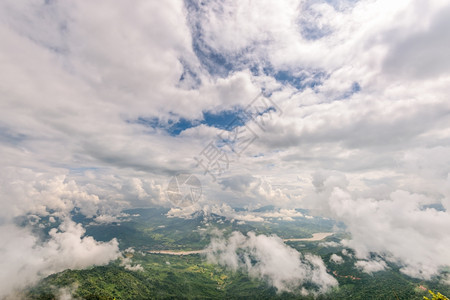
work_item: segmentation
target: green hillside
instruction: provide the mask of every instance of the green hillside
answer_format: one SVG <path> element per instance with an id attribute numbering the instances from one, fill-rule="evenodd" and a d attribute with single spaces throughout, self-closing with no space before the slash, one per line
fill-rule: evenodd
<path id="1" fill-rule="evenodd" d="M 283 221 L 239 224 L 227 220 L 223 217 L 199 214 L 190 219 L 167 218 L 165 209 L 140 209 L 127 212 L 135 217 L 116 224 L 92 225 L 91 220 L 81 220 L 87 225 L 87 233 L 99 240 L 109 240 L 114 237 L 118 238 L 122 249 L 132 247 L 135 252 L 125 252 L 129 265 L 141 267 L 134 271 L 125 268 L 122 258 L 105 266 L 99 266 L 83 270 L 67 270 L 47 277 L 36 286 L 27 290 L 26 297 L 30 299 L 57 299 L 65 290 L 82 299 L 265 299 L 277 298 L 284 299 L 314 299 L 313 295 L 301 295 L 301 285 L 291 293 L 279 293 L 264 280 L 257 280 L 242 271 L 233 272 L 222 266 L 207 263 L 205 257 L 199 254 L 185 255 L 173 255 L 148 253 L 148 250 L 182 250 L 203 249 L 209 242 L 213 228 L 222 230 L 226 234 L 236 230 L 245 233 L 249 231 L 267 234 L 275 233 L 284 238 L 301 237 L 308 237 L 311 233 L 331 230 L 334 224 L 328 220 L 297 218 L 293 221 Z M 310 242 L 285 242 L 302 253 L 311 253 L 321 256 L 327 267 L 327 272 L 338 280 L 339 285 L 327 294 L 315 295 L 316 299 L 421 299 L 428 294 L 427 288 L 450 295 L 450 288 L 439 283 L 439 278 L 427 282 L 411 278 L 401 273 L 398 266 L 388 263 L 388 269 L 371 274 L 364 273 L 354 267 L 356 259 L 351 256 L 343 256 L 342 264 L 330 263 L 330 256 L 343 250 L 338 244 L 325 245 L 321 242 L 338 242 L 346 234 L 336 234 L 322 241 Z"/>

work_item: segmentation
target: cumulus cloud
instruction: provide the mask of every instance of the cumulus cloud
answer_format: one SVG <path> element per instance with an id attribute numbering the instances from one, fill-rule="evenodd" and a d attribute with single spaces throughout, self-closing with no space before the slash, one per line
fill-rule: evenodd
<path id="1" fill-rule="evenodd" d="M 93 221 L 96 223 L 100 224 L 104 224 L 117 223 L 122 221 L 126 221 L 130 220 L 130 215 L 125 213 L 121 213 L 117 215 L 111 215 L 101 214 L 96 216 Z"/>
<path id="2" fill-rule="evenodd" d="M 342 242 L 346 246 L 354 249 L 357 257 L 369 259 L 371 253 L 378 253 L 388 260 L 402 265 L 401 271 L 411 276 L 429 279 L 438 273 L 441 267 L 450 265 L 449 257 L 443 249 L 450 247 L 450 240 L 445 229 L 450 225 L 450 217 L 448 211 L 441 211 L 425 206 L 433 201 L 428 196 L 421 194 L 416 194 L 401 190 L 394 191 L 386 198 L 378 199 L 359 197 L 346 187 L 335 187 L 336 181 L 330 180 L 323 182 L 325 190 L 317 194 L 315 198 L 319 207 L 334 218 L 343 222 L 351 234 L 351 238 Z M 384 262 L 374 261 L 367 262 L 363 261 L 357 264 L 362 268 L 369 271 L 384 266 Z"/>
<path id="3" fill-rule="evenodd" d="M 226 196 L 233 195 L 242 201 L 247 199 L 247 205 L 270 204 L 277 202 L 277 206 L 285 206 L 289 201 L 289 197 L 286 191 L 279 187 L 274 185 L 269 179 L 262 176 L 259 176 L 247 174 L 240 174 L 237 175 L 220 178 L 219 184 L 222 189 L 221 191 L 216 192 L 216 197 L 225 198 Z M 226 201 L 230 203 L 232 201 Z"/>
<path id="4" fill-rule="evenodd" d="M 28 214 L 35 214 L 39 216 L 50 216 L 53 220 L 57 217 L 62 218 L 70 215 L 73 210 L 77 210 L 86 217 L 93 218 L 98 222 L 113 222 L 127 216 L 120 211 L 131 206 L 131 201 L 137 206 L 147 206 L 153 204 L 165 204 L 167 201 L 164 194 L 165 192 L 162 183 L 157 183 L 154 179 L 142 178 L 131 176 L 114 176 L 91 173 L 87 170 L 78 174 L 65 170 L 50 170 L 44 174 L 28 168 L 22 168 L 6 167 L 0 176 L 0 181 L 4 187 L 0 192 L 5 209 L 0 212 L 0 219 L 4 222 L 10 222 L 16 217 Z"/>
<path id="5" fill-rule="evenodd" d="M 360 260 L 356 262 L 355 263 L 355 267 L 359 268 L 360 269 L 364 272 L 370 274 L 380 271 L 384 270 L 388 267 L 387 266 L 385 262 L 381 260 Z"/>
<path id="6" fill-rule="evenodd" d="M 256 235 L 252 232 L 248 233 L 246 236 L 238 232 L 233 232 L 228 238 L 220 237 L 213 238 L 207 249 L 206 253 L 208 261 L 226 266 L 232 270 L 243 270 L 253 277 L 266 280 L 279 291 L 293 291 L 301 289 L 303 293 L 314 292 L 314 290 L 308 291 L 300 286 L 306 283 L 310 283 L 317 287 L 317 291 L 324 292 L 337 285 L 337 281 L 330 275 L 326 271 L 326 267 L 321 258 L 317 256 L 309 254 L 303 255 L 294 249 L 284 244 L 282 240 L 275 236 Z"/>
<path id="7" fill-rule="evenodd" d="M 342 257 L 336 254 L 332 254 L 330 257 L 330 262 L 332 262 L 336 264 L 340 264 L 344 261 Z"/>
<path id="8" fill-rule="evenodd" d="M 120 253 L 118 247 L 118 242 L 114 239 L 109 242 L 98 242 L 89 236 L 84 236 L 85 230 L 81 224 L 77 224 L 70 220 L 66 220 L 57 228 L 51 229 L 49 233 L 49 239 L 43 242 L 36 238 L 30 230 L 12 225 L 4 225 L 0 227 L 1 240 L 0 249 L 3 258 L 0 264 L 2 271 L 0 274 L 1 278 L 0 296 L 5 296 L 17 289 L 19 289 L 36 282 L 40 279 L 53 273 L 62 271 L 66 269 L 78 269 L 85 268 L 92 265 L 104 265 L 119 257 Z"/>
<path id="9" fill-rule="evenodd" d="M 237 221 L 242 223 L 249 222 L 270 222 L 274 220 L 287 221 L 294 221 L 294 218 L 304 218 L 311 219 L 315 217 L 305 215 L 295 209 L 274 208 L 269 210 L 258 211 L 249 207 L 243 210 L 236 210 L 226 203 L 201 205 L 200 203 L 195 203 L 195 204 L 187 207 L 179 208 L 171 208 L 166 215 L 170 217 L 191 218 L 197 213 L 201 212 L 206 219 L 211 215 L 216 215 L 224 217 L 232 222 Z"/>
<path id="10" fill-rule="evenodd" d="M 277 211 L 273 211 L 262 213 L 261 215 L 266 218 L 278 218 L 285 221 L 291 221 L 295 220 L 292 218 L 297 217 L 306 217 L 302 213 L 297 211 L 294 209 L 280 209 Z"/>

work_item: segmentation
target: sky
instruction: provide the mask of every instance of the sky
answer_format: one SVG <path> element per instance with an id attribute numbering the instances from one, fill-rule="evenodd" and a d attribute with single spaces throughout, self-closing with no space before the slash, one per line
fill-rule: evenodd
<path id="1" fill-rule="evenodd" d="M 74 210 L 99 222 L 110 222 L 120 217 L 123 209 L 159 205 L 171 208 L 170 215 L 183 217 L 199 209 L 250 222 L 262 217 L 251 213 L 237 213 L 234 207 L 253 209 L 272 204 L 281 217 L 289 218 L 295 208 L 309 209 L 311 214 L 341 221 L 352 236 L 342 244 L 355 251 L 360 267 L 374 270 L 385 268 L 384 262 L 370 260 L 370 253 L 376 253 L 388 261 L 400 264 L 402 272 L 413 277 L 429 279 L 450 263 L 450 212 L 450 59 L 450 2 L 443 0 L 349 0 L 217 1 L 211 0 L 129 1 L 19 1 L 7 0 L 0 3 L 0 214 L 0 290 L 6 291 L 35 281 L 40 276 L 65 269 L 106 263 L 120 255 L 117 240 L 102 243 L 84 235 L 84 228 L 71 219 Z M 202 193 L 192 206 L 175 207 L 165 191 L 172 177 L 179 173 L 195 175 L 201 183 Z M 16 219 L 23 216 L 35 219 L 56 218 L 64 221 L 44 244 L 28 229 L 17 226 Z"/>

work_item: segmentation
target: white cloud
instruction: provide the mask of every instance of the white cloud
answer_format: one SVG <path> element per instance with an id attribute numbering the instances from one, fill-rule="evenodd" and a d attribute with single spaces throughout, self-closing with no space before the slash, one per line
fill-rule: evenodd
<path id="1" fill-rule="evenodd" d="M 291 219 L 288 220 L 292 220 L 292 218 L 293 217 L 304 217 L 304 215 L 300 212 L 299 212 L 294 209 L 280 209 L 279 211 L 267 212 L 262 214 L 263 217 L 270 218 L 283 218 L 283 219 L 287 218 L 291 218 Z"/>
<path id="2" fill-rule="evenodd" d="M 355 263 L 355 267 L 359 268 L 360 269 L 364 272 L 370 274 L 380 271 L 384 270 L 388 267 L 387 266 L 385 262 L 381 260 L 360 260 L 356 262 Z"/>
<path id="3" fill-rule="evenodd" d="M 342 257 L 336 254 L 332 254 L 330 257 L 330 262 L 332 262 L 336 264 L 340 264 L 344 261 Z"/>
<path id="4" fill-rule="evenodd" d="M 339 247 L 340 245 L 341 244 L 333 241 L 328 241 L 330 242 L 323 242 L 319 243 L 319 246 L 322 247 Z"/>
<path id="5" fill-rule="evenodd" d="M 72 285 L 74 286 L 59 288 L 56 293 L 56 296 L 58 300 L 77 300 L 77 298 L 74 298 L 73 295 L 77 288 L 77 285 Z"/>
<path id="6" fill-rule="evenodd" d="M 448 257 L 443 249 L 450 247 L 450 240 L 445 229 L 450 225 L 450 217 L 447 211 L 438 211 L 432 208 L 422 209 L 422 205 L 430 203 L 430 199 L 420 194 L 414 194 L 401 190 L 394 192 L 386 199 L 377 200 L 369 198 L 359 198 L 344 188 L 332 188 L 328 186 L 329 192 L 325 191 L 316 198 L 326 211 L 336 219 L 344 222 L 351 235 L 351 239 L 342 241 L 344 245 L 354 249 L 358 258 L 368 259 L 371 252 L 378 253 L 388 260 L 402 265 L 401 271 L 411 276 L 428 279 L 439 272 L 440 267 L 450 265 Z M 366 262 L 361 262 L 360 267 L 366 266 Z M 368 267 L 378 264 L 371 263 Z"/>
<path id="7" fill-rule="evenodd" d="M 202 212 L 207 219 L 212 214 L 224 217 L 231 221 L 239 221 L 242 225 L 246 222 L 269 222 L 273 219 L 276 219 L 286 221 L 294 221 L 294 218 L 314 218 L 311 216 L 306 216 L 294 209 L 276 209 L 260 212 L 249 209 L 241 211 L 237 211 L 226 203 L 211 205 L 206 204 L 202 206 L 198 202 L 196 204 L 188 207 L 180 208 L 171 208 L 167 214 L 169 217 L 192 218 L 193 215 L 198 212 Z"/>
<path id="8" fill-rule="evenodd" d="M 292 248 L 284 244 L 282 240 L 275 236 L 255 235 L 252 231 L 245 236 L 238 232 L 233 232 L 229 238 L 217 237 L 212 239 L 206 253 L 208 261 L 226 266 L 235 271 L 239 269 L 245 270 L 250 276 L 266 280 L 280 291 L 292 291 L 300 289 L 301 285 L 305 283 L 311 283 L 317 287 L 319 292 L 324 292 L 337 285 L 337 281 L 330 275 L 326 271 L 326 267 L 321 258 L 317 256 L 309 254 L 303 255 Z"/>
<path id="9" fill-rule="evenodd" d="M 173 207 L 168 211 L 167 216 L 167 217 L 172 218 L 174 217 L 179 218 L 184 218 L 188 219 L 193 218 L 193 217 L 196 212 L 202 211 L 202 207 L 197 203 L 194 204 L 189 206 L 183 207 Z"/>
<path id="10" fill-rule="evenodd" d="M 353 256 L 354 255 L 347 250 L 348 249 L 344 249 L 341 251 L 342 255 L 352 258 Z"/>
<path id="11" fill-rule="evenodd" d="M 0 274 L 1 277 L 0 296 L 3 297 L 16 290 L 35 283 L 40 279 L 53 273 L 62 271 L 66 269 L 80 269 L 88 267 L 92 265 L 104 265 L 120 256 L 118 246 L 118 242 L 114 239 L 109 242 L 98 242 L 89 236 L 84 236 L 85 231 L 81 224 L 77 224 L 69 220 L 65 220 L 57 229 L 51 229 L 49 233 L 49 240 L 44 242 L 40 241 L 27 228 L 20 228 L 13 225 L 2 225 L 0 228 L 1 239 L 0 250 L 2 254 L 2 260 L 0 264 L 2 271 Z"/>
<path id="12" fill-rule="evenodd" d="M 117 216 L 105 215 L 99 215 L 95 217 L 94 220 L 96 223 L 105 224 L 107 224 L 115 222 L 120 222 L 120 220 Z"/>
<path id="13" fill-rule="evenodd" d="M 450 48 L 450 36 L 446 31 L 450 24 L 448 16 L 450 12 L 450 6 L 447 5 L 440 10 L 426 27 L 415 31 L 410 35 L 401 39 L 399 43 L 395 44 L 384 62 L 384 68 L 387 73 L 394 77 L 401 76 L 419 80 L 439 77 L 445 75 L 449 75 L 450 66 L 445 58 L 446 50 Z"/>
<path id="14" fill-rule="evenodd" d="M 132 261 L 130 257 L 124 257 L 126 258 L 122 258 L 122 260 L 120 264 L 122 266 L 126 269 L 132 271 L 144 271 L 144 268 L 139 264 L 132 264 Z"/>

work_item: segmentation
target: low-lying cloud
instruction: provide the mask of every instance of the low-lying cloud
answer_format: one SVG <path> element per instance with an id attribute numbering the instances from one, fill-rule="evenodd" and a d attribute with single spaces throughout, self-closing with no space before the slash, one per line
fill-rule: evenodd
<path id="1" fill-rule="evenodd" d="M 386 260 L 401 265 L 400 271 L 410 276 L 419 278 L 428 279 L 439 273 L 442 267 L 450 266 L 450 258 L 446 249 L 450 249 L 450 239 L 448 235 L 448 228 L 450 228 L 450 216 L 448 211 L 439 210 L 429 205 L 435 201 L 426 195 L 402 190 L 394 191 L 387 196 L 378 199 L 361 196 L 347 186 L 344 176 L 335 174 L 323 177 L 320 181 L 316 175 L 317 182 L 315 182 L 317 193 L 314 198 L 315 204 L 318 210 L 344 223 L 351 234 L 351 239 L 341 241 L 344 246 L 354 249 L 356 257 L 365 260 L 358 262 L 356 266 L 369 273 L 384 269 L 387 265 L 382 261 L 371 261 L 370 258 L 373 253 L 380 255 Z"/>
<path id="2" fill-rule="evenodd" d="M 325 264 L 319 256 L 308 254 L 303 255 L 294 249 L 284 244 L 281 238 L 274 236 L 257 235 L 250 231 L 246 236 L 239 232 L 234 232 L 227 238 L 218 236 L 212 239 L 210 244 L 207 249 L 207 261 L 222 265 L 227 267 L 234 271 L 241 270 L 245 271 L 252 277 L 265 280 L 280 292 L 285 291 L 296 291 L 300 290 L 302 294 L 314 292 L 325 292 L 338 284 L 335 278 L 327 273 Z M 310 283 L 316 286 L 317 290 L 308 290 L 301 286 L 306 283 Z"/>
<path id="3" fill-rule="evenodd" d="M 0 252 L 2 256 L 0 263 L 0 298 L 5 296 L 14 291 L 35 283 L 40 279 L 53 273 L 59 272 L 68 269 L 78 269 L 85 268 L 92 265 L 104 265 L 120 256 L 117 239 L 114 239 L 108 242 L 99 242 L 88 236 L 84 236 L 85 230 L 82 226 L 68 219 L 61 224 L 58 229 L 54 228 L 49 231 L 50 240 L 42 242 L 27 228 L 22 228 L 12 225 L 5 225 L 0 227 Z"/>
<path id="4" fill-rule="evenodd" d="M 385 262 L 381 260 L 360 260 L 355 263 L 355 267 L 359 268 L 360 269 L 364 272 L 370 274 L 374 272 L 376 272 L 384 270 L 388 267 L 387 266 Z"/>

